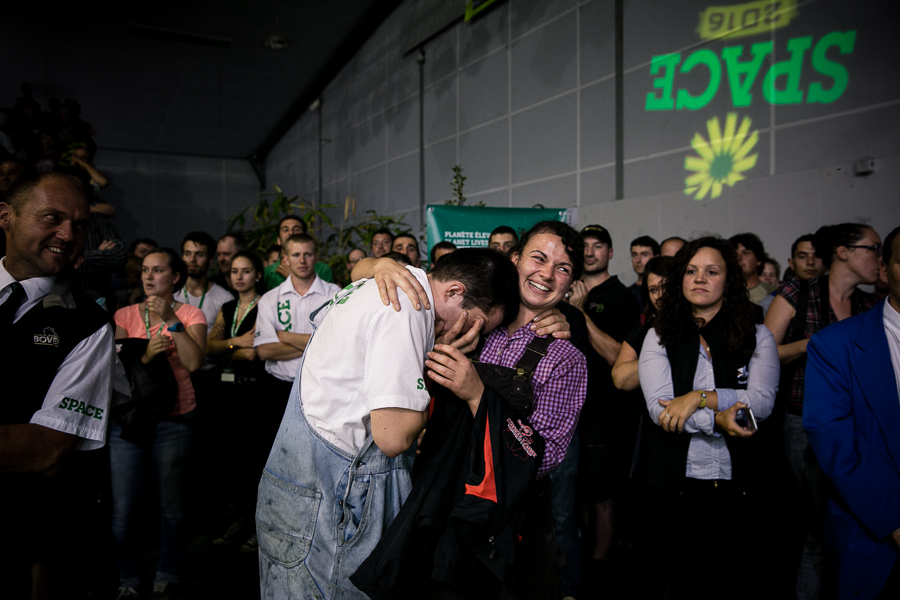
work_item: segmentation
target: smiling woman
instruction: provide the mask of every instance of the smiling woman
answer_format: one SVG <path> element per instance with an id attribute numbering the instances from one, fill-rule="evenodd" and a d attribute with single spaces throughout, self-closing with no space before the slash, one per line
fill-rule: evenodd
<path id="1" fill-rule="evenodd" d="M 535 317 L 560 303 L 573 281 L 581 276 L 584 263 L 584 242 L 580 234 L 568 225 L 558 221 L 544 221 L 538 223 L 522 236 L 518 251 L 511 257 L 518 270 L 521 300 L 518 316 L 507 328 L 497 328 L 488 337 L 480 356 L 482 362 L 513 368 L 525 353 L 526 347 L 536 336 L 532 328 Z M 540 477 L 552 471 L 564 458 L 586 396 L 587 374 L 584 356 L 568 340 L 554 340 L 532 374 L 532 383 L 534 387 L 534 409 L 530 418 L 534 431 L 544 438 L 546 445 L 538 475 Z"/>

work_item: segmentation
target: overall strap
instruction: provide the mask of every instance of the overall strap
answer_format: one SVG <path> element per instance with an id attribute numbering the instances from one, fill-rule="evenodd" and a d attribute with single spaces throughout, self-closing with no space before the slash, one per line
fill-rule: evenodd
<path id="1" fill-rule="evenodd" d="M 548 336 L 544 338 L 535 337 L 526 347 L 523 355 L 516 365 L 517 376 L 527 375 L 533 372 L 539 362 L 547 353 L 548 347 L 554 341 L 552 337 Z"/>

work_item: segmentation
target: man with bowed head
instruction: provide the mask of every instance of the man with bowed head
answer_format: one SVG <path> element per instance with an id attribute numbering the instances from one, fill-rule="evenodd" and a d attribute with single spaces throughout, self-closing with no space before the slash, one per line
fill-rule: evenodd
<path id="1" fill-rule="evenodd" d="M 426 423 L 430 396 L 424 385 L 423 365 L 430 350 L 459 352 L 448 346 L 435 345 L 435 338 L 455 327 L 489 330 L 512 318 L 518 310 L 517 271 L 506 258 L 486 249 L 464 249 L 446 256 L 431 274 L 409 267 L 426 292 L 425 310 L 413 310 L 405 297 L 400 297 L 396 311 L 381 300 L 379 287 L 370 279 L 357 280 L 309 316 L 315 331 L 308 340 L 286 410 L 260 483 L 257 508 L 261 596 L 270 597 L 366 598 L 348 579 L 377 543 L 409 493 L 416 440 Z"/>

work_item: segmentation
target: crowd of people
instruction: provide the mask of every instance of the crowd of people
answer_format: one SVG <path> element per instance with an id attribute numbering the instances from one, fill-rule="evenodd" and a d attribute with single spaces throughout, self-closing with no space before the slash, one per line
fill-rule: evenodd
<path id="1" fill-rule="evenodd" d="M 614 234 L 598 223 L 577 230 L 562 222 L 544 220 L 525 232 L 498 225 L 485 249 L 461 249 L 441 241 L 424 256 L 413 233 L 376 230 L 366 246 L 347 253 L 351 281 L 336 281 L 300 215 L 286 215 L 278 224 L 278 244 L 259 257 L 239 233 L 187 232 L 180 248 L 163 248 L 147 237 L 125 244 L 114 232 L 111 210 L 93 210 L 102 176 L 73 153 L 83 172 L 35 169 L 0 191 L 0 222 L 7 246 L 0 267 L 0 323 L 8 366 L 42 364 L 41 386 L 13 385 L 29 401 L 3 418 L 0 451 L 8 513 L 23 517 L 3 526 L 16 552 L 3 551 L 2 570 L 14 597 L 73 597 L 64 557 L 74 546 L 46 544 L 51 537 L 78 537 L 79 527 L 50 516 L 49 500 L 109 486 L 109 519 L 119 598 L 176 597 L 184 585 L 189 507 L 205 505 L 227 518 L 210 544 L 257 556 L 263 597 L 601 598 L 892 597 L 900 587 L 897 553 L 900 475 L 892 456 L 898 456 L 900 356 L 900 245 L 895 228 L 883 242 L 873 225 L 854 223 L 831 224 L 794 241 L 784 274 L 754 233 L 696 239 L 637 237 L 628 245 L 636 283 L 628 287 L 609 271 Z M 106 446 L 105 478 L 81 479 L 84 452 Z M 142 581 L 148 548 L 159 546 L 153 581 Z M 84 123 L 59 130 L 89 135 Z"/>

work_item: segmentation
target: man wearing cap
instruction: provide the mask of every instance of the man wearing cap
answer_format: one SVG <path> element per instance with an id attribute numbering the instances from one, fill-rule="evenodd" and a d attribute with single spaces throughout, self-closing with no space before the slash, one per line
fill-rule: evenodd
<path id="1" fill-rule="evenodd" d="M 608 272 L 609 262 L 614 253 L 610 232 L 600 225 L 588 225 L 580 231 L 585 243 L 585 262 L 583 279 L 572 283 L 570 303 L 582 311 L 586 317 L 591 349 L 586 355 L 588 370 L 588 392 L 579 423 L 579 434 L 581 446 L 581 471 L 586 474 L 585 492 L 588 503 L 592 506 L 590 519 L 594 539 L 591 556 L 596 568 L 589 571 L 601 584 L 602 572 L 612 540 L 614 527 L 613 510 L 613 497 L 616 486 L 616 467 L 614 461 L 615 433 L 620 410 L 624 403 L 624 395 L 613 384 L 611 370 L 625 336 L 640 322 L 640 312 L 637 302 L 626 286 Z"/>

